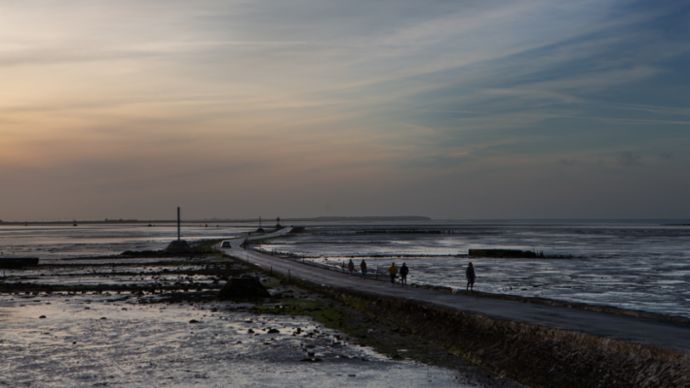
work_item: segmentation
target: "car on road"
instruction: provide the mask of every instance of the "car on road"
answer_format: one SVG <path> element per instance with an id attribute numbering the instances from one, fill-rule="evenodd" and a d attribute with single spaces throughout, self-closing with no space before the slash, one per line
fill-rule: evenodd
<path id="1" fill-rule="evenodd" d="M 231 247 L 231 245 L 229 241 L 222 241 L 221 246 L 221 248 L 226 249 L 230 249 Z"/>

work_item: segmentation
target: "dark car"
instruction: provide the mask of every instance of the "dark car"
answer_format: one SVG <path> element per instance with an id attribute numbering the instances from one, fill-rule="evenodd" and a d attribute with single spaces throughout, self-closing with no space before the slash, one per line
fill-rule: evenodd
<path id="1" fill-rule="evenodd" d="M 229 241 L 223 241 L 221 244 L 221 248 L 226 249 L 230 249 L 231 247 L 231 245 Z"/>

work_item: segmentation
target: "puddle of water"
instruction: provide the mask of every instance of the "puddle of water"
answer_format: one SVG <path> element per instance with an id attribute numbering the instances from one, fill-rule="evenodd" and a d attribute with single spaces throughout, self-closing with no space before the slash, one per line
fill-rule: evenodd
<path id="1" fill-rule="evenodd" d="M 365 387 L 469 386 L 457 372 L 406 361 L 394 361 L 370 349 L 347 343 L 339 334 L 302 317 L 258 315 L 230 310 L 230 305 L 216 304 L 218 311 L 181 304 L 160 304 L 142 305 L 103 296 L 90 295 L 66 298 L 57 296 L 31 298 L 0 296 L 0 353 L 4 357 L 0 367 L 0 385 L 76 386 L 95 385 L 122 386 L 287 386 L 320 387 L 324 386 Z M 321 362 L 304 362 L 310 358 Z"/>

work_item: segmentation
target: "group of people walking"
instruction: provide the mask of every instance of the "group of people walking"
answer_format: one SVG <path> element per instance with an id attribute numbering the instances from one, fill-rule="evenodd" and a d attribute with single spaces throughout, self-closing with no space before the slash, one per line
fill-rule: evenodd
<path id="1" fill-rule="evenodd" d="M 362 277 L 366 277 L 368 271 L 367 264 L 365 260 L 361 260 L 360 265 L 360 270 Z M 347 265 L 348 270 L 350 274 L 354 274 L 355 270 L 355 265 L 351 258 Z"/>
<path id="2" fill-rule="evenodd" d="M 400 276 L 400 282 L 402 286 L 407 285 L 407 277 L 409 273 L 409 267 L 404 262 L 399 270 L 394 262 L 389 266 L 388 271 L 389 275 L 391 284 L 395 284 L 395 281 L 399 273 Z"/>
<path id="3" fill-rule="evenodd" d="M 388 268 L 388 272 L 390 280 L 390 283 L 394 285 L 398 276 L 400 277 L 400 283 L 403 287 L 407 285 L 407 277 L 409 273 L 409 268 L 404 262 L 399 269 L 396 265 L 394 261 Z M 470 262 L 465 271 L 467 282 L 466 291 L 473 291 L 473 288 L 476 278 L 474 267 L 472 262 Z M 366 261 L 361 259 L 360 266 L 360 270 L 362 277 L 366 278 L 368 270 Z M 346 266 L 350 274 L 355 274 L 355 264 L 351 258 Z"/>

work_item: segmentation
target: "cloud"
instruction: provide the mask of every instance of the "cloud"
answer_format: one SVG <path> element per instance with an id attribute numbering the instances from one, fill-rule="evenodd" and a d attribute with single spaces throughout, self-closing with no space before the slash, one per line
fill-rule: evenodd
<path id="1" fill-rule="evenodd" d="M 659 176 L 670 176 L 685 158 L 659 159 L 647 155 L 683 155 L 682 147 L 688 145 L 689 97 L 683 88 L 690 59 L 686 25 L 688 8 L 675 1 L 645 2 L 617 0 L 573 2 L 527 1 L 339 1 L 134 1 L 109 2 L 80 0 L 64 4 L 48 1 L 1 3 L 0 17 L 0 171 L 24 188 L 52 182 L 51 192 L 81 184 L 137 199 L 137 189 L 144 190 L 141 201 L 175 193 L 202 194 L 218 205 L 223 195 L 240 197 L 218 177 L 238 179 L 251 190 L 265 194 L 273 181 L 281 185 L 306 214 L 311 202 L 337 204 L 338 209 L 357 210 L 357 189 L 368 193 L 392 214 L 418 202 L 408 184 L 427 182 L 430 191 L 458 188 L 443 181 L 461 175 L 481 187 L 496 188 L 501 178 L 529 173 L 534 182 L 551 175 L 556 185 L 571 187 L 554 172 L 566 164 L 573 174 L 589 169 L 600 158 L 608 165 L 659 168 Z M 11 207 L 32 211 L 18 194 Z M 193 181 L 196 189 L 182 189 L 170 182 Z M 248 193 L 241 200 L 259 209 L 261 204 Z M 310 196 L 317 191 L 335 198 L 319 202 Z M 41 173 L 57 179 L 40 182 Z M 281 201 L 266 193 L 265 201 Z"/>

